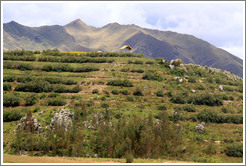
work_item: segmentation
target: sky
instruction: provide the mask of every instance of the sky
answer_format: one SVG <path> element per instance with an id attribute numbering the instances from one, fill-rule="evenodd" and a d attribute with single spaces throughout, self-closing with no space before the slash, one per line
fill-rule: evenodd
<path id="1" fill-rule="evenodd" d="M 13 20 L 21 24 L 34 27 L 46 25 L 65 25 L 74 20 L 79 18 L 84 22 L 89 25 L 97 27 L 101 27 L 109 23 L 116 22 L 120 24 L 134 24 L 146 28 L 156 29 L 165 31 L 167 30 L 185 34 L 191 34 L 231 53 L 243 59 L 244 59 L 244 35 L 245 29 L 244 25 L 245 15 L 245 2 L 163 2 L 145 2 L 141 1 L 137 2 L 101 2 L 97 1 L 91 2 L 87 1 L 87 2 L 78 1 L 70 2 L 41 2 L 37 3 L 33 2 L 13 2 L 3 3 L 3 24 Z"/>

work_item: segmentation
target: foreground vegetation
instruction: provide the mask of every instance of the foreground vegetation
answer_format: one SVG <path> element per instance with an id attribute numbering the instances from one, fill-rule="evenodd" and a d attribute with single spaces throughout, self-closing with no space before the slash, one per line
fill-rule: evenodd
<path id="1" fill-rule="evenodd" d="M 158 58 L 154 60 L 145 58 L 141 55 L 110 53 L 62 53 L 57 50 L 31 51 L 18 50 L 4 53 L 3 87 L 4 91 L 3 103 L 4 107 L 3 117 L 4 121 L 3 144 L 5 153 L 14 154 L 26 153 L 30 155 L 35 155 L 104 158 L 116 158 L 120 162 L 137 162 L 137 158 L 144 158 L 150 162 L 166 160 L 180 160 L 190 162 L 242 162 L 243 121 L 243 86 L 242 79 L 225 74 L 223 71 L 215 72 L 204 66 L 188 65 L 182 66 L 180 61 L 175 61 L 173 69 L 168 68 L 171 62 Z M 50 130 L 51 119 L 60 107 L 71 110 L 74 114 L 74 119 L 68 131 L 64 126 Z M 35 117 L 43 127 L 44 132 L 40 134 L 34 134 L 31 126 L 23 130 L 16 130 L 19 120 L 27 115 Z M 202 133 L 196 130 L 196 124 L 206 122 L 205 129 Z M 224 90 L 218 89 L 221 84 Z"/>

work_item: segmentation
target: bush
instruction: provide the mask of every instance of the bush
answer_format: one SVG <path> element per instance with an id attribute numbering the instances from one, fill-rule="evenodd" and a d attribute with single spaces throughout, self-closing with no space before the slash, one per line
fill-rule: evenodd
<path id="1" fill-rule="evenodd" d="M 164 94 L 162 90 L 160 90 L 156 92 L 156 96 L 160 97 L 164 97 Z"/>
<path id="2" fill-rule="evenodd" d="M 216 154 L 217 150 L 216 149 L 216 145 L 215 145 L 211 143 L 204 149 L 205 154 L 206 153 L 207 154 Z"/>
<path id="3" fill-rule="evenodd" d="M 205 90 L 205 87 L 201 84 L 199 84 L 197 88 L 199 90 Z"/>
<path id="4" fill-rule="evenodd" d="M 9 107 L 10 106 L 14 107 L 15 106 L 19 106 L 20 104 L 20 98 L 19 94 L 15 93 L 9 93 L 11 94 L 4 95 L 3 100 L 3 106 Z"/>
<path id="5" fill-rule="evenodd" d="M 6 91 L 10 91 L 12 87 L 11 84 L 9 84 L 3 83 L 3 90 Z"/>
<path id="6" fill-rule="evenodd" d="M 33 66 L 30 64 L 21 64 L 16 68 L 23 71 L 28 70 L 33 70 Z"/>
<path id="7" fill-rule="evenodd" d="M 121 90 L 120 93 L 122 93 L 124 95 L 129 95 L 131 93 L 127 90 Z"/>
<path id="8" fill-rule="evenodd" d="M 3 77 L 3 82 L 14 82 L 16 80 L 16 76 L 7 76 Z"/>
<path id="9" fill-rule="evenodd" d="M 132 69 L 131 72 L 136 73 L 134 72 L 140 73 L 144 73 L 144 70 L 140 69 Z"/>
<path id="10" fill-rule="evenodd" d="M 56 98 L 52 99 L 49 99 L 48 101 L 48 105 L 51 106 L 61 106 L 66 105 L 67 102 L 63 99 L 61 98 Z"/>
<path id="11" fill-rule="evenodd" d="M 192 83 L 196 83 L 196 81 L 194 77 L 190 77 L 189 79 L 188 77 L 188 82 Z"/>
<path id="12" fill-rule="evenodd" d="M 229 112 L 228 108 L 224 107 L 222 107 L 221 110 L 223 113 L 228 113 Z"/>
<path id="13" fill-rule="evenodd" d="M 234 97 L 233 96 L 229 96 L 229 100 L 234 101 Z"/>
<path id="14" fill-rule="evenodd" d="M 132 82 L 131 82 L 128 80 L 112 80 L 108 82 L 107 85 L 114 86 L 131 87 L 133 86 Z"/>
<path id="15" fill-rule="evenodd" d="M 126 156 L 126 163 L 132 163 L 134 159 L 133 155 L 129 154 L 127 155 Z"/>
<path id="16" fill-rule="evenodd" d="M 17 81 L 21 83 L 26 83 L 34 80 L 33 79 L 33 78 L 28 76 L 26 77 L 19 77 L 18 76 Z"/>
<path id="17" fill-rule="evenodd" d="M 20 120 L 22 116 L 22 115 L 19 111 L 13 110 L 7 110 L 9 111 L 4 111 L 3 114 L 3 122 L 7 122 Z"/>
<path id="18" fill-rule="evenodd" d="M 107 109 L 109 108 L 109 104 L 107 103 L 103 103 L 102 102 L 101 107 Z"/>
<path id="19" fill-rule="evenodd" d="M 166 105 L 161 105 L 157 107 L 158 109 L 159 110 L 163 110 L 161 111 L 166 110 L 167 110 L 167 109 Z"/>
<path id="20" fill-rule="evenodd" d="M 38 100 L 37 96 L 33 94 L 29 95 L 25 98 L 25 105 L 27 106 L 31 106 L 35 104 L 36 104 L 36 103 Z"/>
<path id="21" fill-rule="evenodd" d="M 138 96 L 144 96 L 144 95 L 140 88 L 136 88 L 133 93 L 133 95 Z"/>
<path id="22" fill-rule="evenodd" d="M 49 84 L 49 82 L 42 80 L 35 80 L 37 81 L 33 81 L 23 84 L 18 84 L 15 89 L 17 91 L 32 92 L 40 93 L 41 92 L 51 92 L 53 88 L 51 84 Z"/>
<path id="23" fill-rule="evenodd" d="M 234 157 L 243 157 L 243 144 L 239 144 L 233 143 L 235 144 L 228 145 L 225 150 L 226 155 Z"/>
<path id="24" fill-rule="evenodd" d="M 182 77 L 180 76 L 184 76 L 185 71 L 183 69 L 176 67 L 174 69 L 170 70 L 170 74 L 178 76 Z"/>
<path id="25" fill-rule="evenodd" d="M 53 91 L 57 93 L 69 93 L 70 91 L 70 90 L 67 86 L 60 84 L 55 85 L 53 87 Z"/>
<path id="26" fill-rule="evenodd" d="M 187 101 L 187 95 L 183 93 L 179 93 L 181 92 L 175 94 L 174 93 L 171 97 L 170 101 L 174 103 L 181 104 L 185 104 Z"/>
<path id="27" fill-rule="evenodd" d="M 154 62 L 152 61 L 146 61 L 145 64 L 154 64 Z"/>
<path id="28" fill-rule="evenodd" d="M 132 96 L 128 96 L 126 97 L 127 101 L 134 101 L 134 98 Z"/>
<path id="29" fill-rule="evenodd" d="M 111 91 L 112 94 L 117 95 L 119 94 L 119 91 L 114 89 L 114 90 Z"/>
<path id="30" fill-rule="evenodd" d="M 223 105 L 222 98 L 221 100 L 218 96 L 209 94 L 210 93 L 203 93 L 199 94 L 192 94 L 192 95 L 188 97 L 188 103 L 194 104 L 197 105 L 203 105 L 214 106 L 218 106 Z"/>
<path id="31" fill-rule="evenodd" d="M 219 122 L 219 116 L 217 112 L 215 111 L 204 109 L 204 110 L 198 113 L 197 116 L 197 117 L 199 121 L 208 122 Z"/>
<path id="32" fill-rule="evenodd" d="M 77 93 L 81 91 L 83 89 L 78 85 L 74 86 L 70 91 L 70 93 Z"/>
<path id="33" fill-rule="evenodd" d="M 162 81 L 163 80 L 162 76 L 158 73 L 154 72 L 148 72 L 141 78 L 144 79 L 149 80 Z"/>
<path id="34" fill-rule="evenodd" d="M 99 90 L 97 89 L 93 89 L 92 92 L 92 94 L 98 94 L 99 92 Z"/>
<path id="35" fill-rule="evenodd" d="M 196 112 L 196 110 L 193 104 L 185 104 L 187 105 L 183 106 L 183 110 L 189 112 Z"/>

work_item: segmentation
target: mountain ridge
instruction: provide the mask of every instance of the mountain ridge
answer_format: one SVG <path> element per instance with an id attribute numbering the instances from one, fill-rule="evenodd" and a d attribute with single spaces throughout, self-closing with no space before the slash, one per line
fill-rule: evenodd
<path id="1" fill-rule="evenodd" d="M 3 24 L 3 31 L 4 51 L 9 50 L 18 49 L 39 50 L 57 48 L 63 51 L 97 51 L 101 50 L 106 52 L 110 51 L 117 52 L 122 45 L 129 45 L 133 48 L 132 53 L 143 53 L 146 57 L 151 58 L 162 57 L 167 60 L 176 59 L 181 59 L 186 63 L 198 64 L 223 69 L 231 72 L 242 77 L 243 75 L 243 60 L 233 55 L 228 52 L 192 35 L 182 34 L 170 31 L 165 31 L 143 28 L 133 24 L 127 25 L 122 25 L 118 23 L 110 23 L 99 28 L 88 25 L 80 19 L 77 19 L 63 26 L 59 25 L 35 27 L 30 27 L 22 25 L 14 21 Z"/>

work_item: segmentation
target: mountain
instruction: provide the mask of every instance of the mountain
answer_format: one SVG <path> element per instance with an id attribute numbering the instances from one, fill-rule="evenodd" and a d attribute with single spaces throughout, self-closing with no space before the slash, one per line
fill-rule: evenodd
<path id="1" fill-rule="evenodd" d="M 55 25 L 51 26 L 31 27 L 25 26 L 13 21 L 3 24 L 3 42 L 4 50 L 22 49 L 35 50 L 41 50 L 51 48 L 57 48 L 63 51 L 96 51 L 100 50 L 105 51 L 114 51 L 118 52 L 120 47 L 124 45 L 130 45 L 133 49 L 133 53 L 143 53 L 145 57 L 151 58 L 162 57 L 167 60 L 180 58 L 186 63 L 198 64 L 223 69 L 231 72 L 242 77 L 243 75 L 243 60 L 231 54 L 226 51 L 216 47 L 209 43 L 203 40 L 190 35 L 167 31 L 162 31 L 143 28 L 135 25 L 121 25 L 117 23 L 111 23 L 99 28 L 88 25 L 81 20 L 77 19 L 64 26 Z"/>

